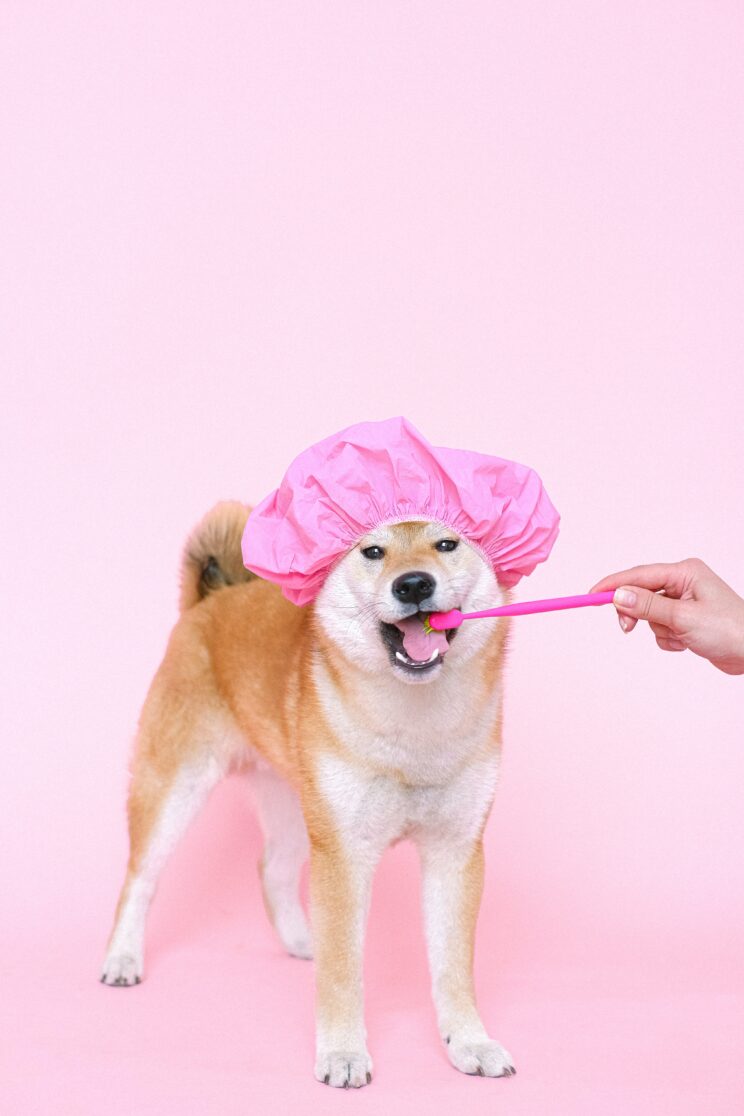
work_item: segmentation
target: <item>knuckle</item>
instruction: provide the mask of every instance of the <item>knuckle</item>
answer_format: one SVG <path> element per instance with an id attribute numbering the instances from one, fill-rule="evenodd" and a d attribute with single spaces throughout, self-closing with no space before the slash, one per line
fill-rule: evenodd
<path id="1" fill-rule="evenodd" d="M 685 560 L 684 565 L 690 568 L 691 571 L 695 572 L 699 572 L 707 568 L 705 563 L 699 557 L 691 557 Z"/>
<path id="2" fill-rule="evenodd" d="M 693 602 L 687 601 L 679 601 L 675 606 L 674 614 L 675 620 L 675 628 L 681 630 L 685 630 L 694 624 L 696 610 Z"/>
<path id="3" fill-rule="evenodd" d="M 647 620 L 650 618 L 653 602 L 653 594 L 649 593 L 645 593 L 642 598 L 641 605 L 641 618 Z"/>

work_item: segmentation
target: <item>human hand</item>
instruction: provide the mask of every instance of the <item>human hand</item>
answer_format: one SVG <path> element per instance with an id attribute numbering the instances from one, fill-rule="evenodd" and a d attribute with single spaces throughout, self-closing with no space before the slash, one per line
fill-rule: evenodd
<path id="1" fill-rule="evenodd" d="M 639 619 L 647 620 L 661 649 L 671 651 L 691 650 L 706 659 L 726 674 L 744 674 L 744 600 L 700 559 L 692 558 L 677 563 L 641 565 L 607 576 L 593 586 L 590 593 L 616 590 L 613 602 L 618 610 L 618 619 L 624 632 L 631 632 Z"/>

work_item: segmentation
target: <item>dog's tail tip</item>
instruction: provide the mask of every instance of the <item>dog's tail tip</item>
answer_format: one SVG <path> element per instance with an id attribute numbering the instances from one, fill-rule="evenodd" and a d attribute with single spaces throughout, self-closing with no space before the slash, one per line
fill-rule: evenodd
<path id="1" fill-rule="evenodd" d="M 241 546 L 242 536 L 251 508 L 239 501 L 225 500 L 218 503 L 211 508 L 189 534 L 183 549 L 180 568 L 179 609 L 182 613 L 197 604 L 210 593 L 223 587 L 242 583 L 253 579 L 255 575 L 243 566 Z"/>

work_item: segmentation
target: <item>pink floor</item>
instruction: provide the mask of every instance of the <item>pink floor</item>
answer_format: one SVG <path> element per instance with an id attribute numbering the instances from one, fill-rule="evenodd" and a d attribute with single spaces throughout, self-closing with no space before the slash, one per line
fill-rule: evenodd
<path id="1" fill-rule="evenodd" d="M 373 1085 L 351 1097 L 313 1080 L 312 965 L 282 954 L 263 914 L 254 866 L 258 836 L 236 779 L 219 787 L 168 867 L 151 914 L 146 980 L 135 989 L 110 989 L 96 981 L 121 865 L 106 864 L 109 882 L 68 875 L 74 891 L 66 904 L 3 949 L 3 996 L 9 1025 L 2 1047 L 3 1113 L 127 1116 L 313 1112 L 355 1109 L 382 1113 L 503 1111 L 512 1114 L 731 1116 L 744 1111 L 742 1018 L 744 1000 L 709 956 L 665 957 L 662 942 L 643 937 L 624 943 L 585 941 L 591 959 L 582 964 L 581 944 L 594 930 L 579 921 L 573 937 L 545 915 L 538 925 L 518 927 L 530 910 L 529 879 L 515 889 L 513 871 L 501 888 L 493 848 L 479 936 L 477 978 L 482 1013 L 493 1032 L 512 1052 L 519 1072 L 513 1079 L 490 1080 L 464 1077 L 450 1067 L 438 1039 L 429 999 L 419 913 L 416 858 L 411 847 L 399 846 L 388 854 L 379 873 L 370 920 L 366 976 L 369 1042 L 376 1067 Z"/>

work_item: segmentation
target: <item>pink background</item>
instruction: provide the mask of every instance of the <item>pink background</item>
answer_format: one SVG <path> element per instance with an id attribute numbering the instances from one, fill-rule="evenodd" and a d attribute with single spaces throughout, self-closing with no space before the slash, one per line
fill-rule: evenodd
<path id="1" fill-rule="evenodd" d="M 503 779 L 488 832 L 487 882 L 478 936 L 477 979 L 483 1017 L 517 1062 L 514 1080 L 467 1079 L 448 1066 L 429 1003 L 414 850 L 399 846 L 386 857 L 376 884 L 367 948 L 368 1027 L 377 1080 L 352 1099 L 313 1082 L 312 967 L 282 955 L 262 910 L 256 873 L 259 834 L 236 779 L 220 787 L 167 868 L 149 926 L 146 983 L 127 992 L 97 984 L 125 861 L 126 762 L 141 702 L 176 615 L 178 552 L 190 527 L 217 498 L 262 498 L 298 449 L 350 422 L 405 413 L 432 441 L 510 456 L 539 470 L 564 522 L 552 560 L 519 588 L 521 599 L 586 592 L 600 576 L 629 564 L 699 555 L 742 592 L 742 368 L 744 16 L 738 3 L 282 3 L 27 3 L 0 10 L 3 451 L 4 521 L 2 810 L 2 1102 L 6 1111 L 80 1116 L 328 1111 L 547 1114 L 731 1114 L 743 1112 L 743 684 L 691 655 L 661 653 L 647 627 L 624 637 L 610 608 L 516 620 L 507 685 Z"/>

